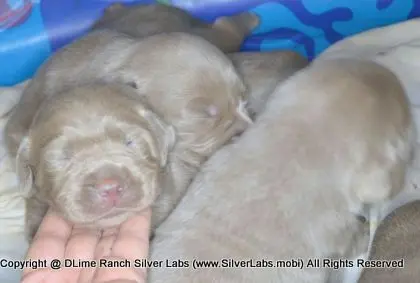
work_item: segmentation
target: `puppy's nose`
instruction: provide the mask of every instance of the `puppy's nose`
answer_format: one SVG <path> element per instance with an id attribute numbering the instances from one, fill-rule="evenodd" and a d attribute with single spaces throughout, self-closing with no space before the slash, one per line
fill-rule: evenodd
<path id="1" fill-rule="evenodd" d="M 106 201 L 112 205 L 116 205 L 120 199 L 123 192 L 123 188 L 119 181 L 115 179 L 111 179 L 107 178 L 99 181 L 95 186 L 102 198 Z"/>

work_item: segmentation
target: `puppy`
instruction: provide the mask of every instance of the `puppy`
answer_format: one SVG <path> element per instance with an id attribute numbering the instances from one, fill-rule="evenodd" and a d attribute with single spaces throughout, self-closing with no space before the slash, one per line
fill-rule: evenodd
<path id="1" fill-rule="evenodd" d="M 396 282 L 401 283 L 406 283 L 417 282 L 420 277 L 420 273 L 418 269 L 420 258 L 419 254 L 420 250 L 420 243 L 418 239 L 420 232 L 420 201 L 418 200 L 404 205 L 398 208 L 385 218 L 378 228 L 373 242 L 370 260 L 387 262 L 403 260 L 404 265 L 403 267 L 365 268 L 358 283 L 392 283 Z"/>
<path id="2" fill-rule="evenodd" d="M 167 112 L 154 108 L 178 129 L 178 140 L 172 153 L 168 166 L 171 170 L 172 179 L 166 178 L 175 186 L 170 190 L 165 190 L 166 193 L 161 195 L 154 206 L 152 217 L 152 231 L 160 225 L 178 203 L 193 178 L 197 173 L 203 162 L 221 147 L 238 136 L 247 128 L 247 124 L 240 124 L 230 130 L 212 131 L 204 119 L 201 123 L 197 118 L 202 119 L 206 116 L 188 116 L 192 119 L 185 118 L 174 125 L 175 117 L 167 117 Z M 237 110 L 238 116 L 242 116 L 244 121 L 250 121 L 249 116 L 253 118 L 262 111 L 264 104 L 268 99 L 269 95 L 277 84 L 284 81 L 295 72 L 305 67 L 309 63 L 303 56 L 291 51 L 281 51 L 264 53 L 256 52 L 231 54 L 230 57 L 236 69 L 242 77 L 246 86 L 246 90 Z M 220 105 L 216 109 L 225 109 L 224 119 L 230 116 L 229 108 L 223 108 L 223 98 L 217 99 L 218 92 L 223 95 L 223 91 L 213 88 L 212 97 L 215 105 Z M 212 110 L 204 100 L 196 100 L 194 105 L 192 100 L 192 106 L 199 110 L 206 106 L 209 114 Z M 198 140 L 192 140 L 196 137 L 206 137 L 201 144 Z M 209 140 L 213 140 L 216 144 L 210 145 Z M 245 100 L 247 105 L 245 110 L 244 106 Z M 198 110 L 191 113 L 200 113 Z M 207 151 L 202 150 L 209 146 Z M 174 113 L 178 112 L 176 106 Z M 212 121 L 207 119 L 207 123 Z M 224 120 L 219 120 L 220 124 Z M 165 99 L 170 100 L 169 96 Z M 183 121 L 188 121 L 188 124 Z"/>
<path id="3" fill-rule="evenodd" d="M 297 52 L 291 51 L 269 51 L 267 52 L 243 52 L 233 53 L 228 55 L 237 70 L 243 79 L 247 89 L 247 94 L 246 98 L 247 104 L 247 110 L 253 119 L 258 115 L 263 112 L 266 103 L 276 86 L 287 79 L 296 72 L 302 69 L 308 65 L 308 60 Z"/>
<path id="4" fill-rule="evenodd" d="M 49 205 L 67 219 L 76 224 L 91 227 L 100 228 L 118 225 L 133 213 L 151 205 L 158 195 L 162 185 L 161 176 L 167 162 L 168 154 L 175 141 L 175 130 L 144 105 L 136 92 L 128 86 L 113 84 L 108 85 L 101 84 L 77 87 L 69 91 L 58 93 L 45 101 L 39 109 L 25 138 L 21 144 L 17 158 L 18 168 L 18 176 L 28 198 L 26 210 L 26 227 L 29 238 L 34 235 Z"/>
<path id="5" fill-rule="evenodd" d="M 149 270 L 149 282 L 324 282 L 328 280 L 330 268 L 311 268 L 308 259 L 325 258 L 345 258 L 352 242 L 363 235 L 364 224 L 359 221 L 357 214 L 363 206 L 379 204 L 394 196 L 403 186 L 404 172 L 410 156 L 415 135 L 407 99 L 399 80 L 388 70 L 372 62 L 342 59 L 320 61 L 300 71 L 276 88 L 265 109 L 255 122 L 236 142 L 221 149 L 206 162 L 178 206 L 157 230 L 151 248 L 151 260 L 162 260 L 163 267 L 183 264 L 184 268 L 158 268 Z M 200 268 L 201 260 L 212 260 L 220 267 Z M 273 263 L 273 268 L 248 268 L 264 264 L 263 260 Z M 279 268 L 291 263 L 292 259 L 303 268 Z"/>
<path id="6" fill-rule="evenodd" d="M 259 23 L 259 18 L 254 14 L 247 12 L 232 16 L 225 16 L 217 18 L 213 23 L 207 23 L 199 19 L 194 17 L 187 12 L 179 8 L 172 6 L 160 4 L 146 5 L 142 4 L 126 6 L 116 3 L 107 8 L 104 14 L 93 27 L 93 30 L 104 29 L 109 29 L 121 32 L 137 38 L 143 38 L 148 36 L 162 33 L 177 32 L 183 32 L 199 36 L 207 40 L 225 52 L 235 52 L 239 51 L 243 41 Z"/>
<path id="7" fill-rule="evenodd" d="M 148 37 L 142 40 L 136 40 L 112 31 L 101 31 L 90 35 L 61 50 L 43 66 L 25 90 L 6 127 L 6 141 L 12 157 L 29 129 L 36 111 L 42 104 L 44 100 L 60 92 L 67 91 L 73 87 L 93 82 L 100 83 L 122 83 L 132 88 L 147 106 L 167 123 L 176 129 L 176 143 L 170 154 L 170 161 L 166 169 L 166 176 L 163 182 L 165 187 L 154 205 L 153 226 L 157 226 L 168 214 L 180 198 L 200 166 L 214 151 L 247 128 L 251 121 L 245 107 L 245 85 L 229 59 L 215 46 L 198 37 L 181 33 L 162 34 Z"/>

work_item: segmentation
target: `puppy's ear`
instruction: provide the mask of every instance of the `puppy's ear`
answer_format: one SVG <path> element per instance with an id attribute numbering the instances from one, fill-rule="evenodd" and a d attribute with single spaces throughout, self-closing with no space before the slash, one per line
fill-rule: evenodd
<path id="1" fill-rule="evenodd" d="M 176 134 L 175 130 L 173 126 L 169 125 L 160 118 L 157 114 L 150 110 L 142 107 L 139 111 L 143 117 L 147 120 L 154 135 L 157 141 L 157 149 L 156 156 L 160 156 L 160 163 L 161 167 L 165 166 L 167 162 L 169 153 L 173 148 L 175 144 L 176 140 Z"/>
<path id="2" fill-rule="evenodd" d="M 18 185 L 21 191 L 24 196 L 29 197 L 33 193 L 34 185 L 34 173 L 32 168 L 29 162 L 30 147 L 31 145 L 30 140 L 27 135 L 22 141 L 19 147 L 16 158 L 16 171 L 18 179 L 19 184 Z"/>

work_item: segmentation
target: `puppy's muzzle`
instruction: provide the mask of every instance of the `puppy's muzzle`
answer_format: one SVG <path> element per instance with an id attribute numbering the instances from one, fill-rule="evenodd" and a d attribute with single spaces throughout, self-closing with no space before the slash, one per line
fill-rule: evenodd
<path id="1" fill-rule="evenodd" d="M 129 173 L 124 169 L 116 166 L 112 166 L 108 165 L 100 168 L 94 172 L 88 175 L 85 181 L 85 186 L 101 199 L 101 203 L 102 202 L 108 207 L 113 207 L 118 206 L 123 196 L 129 188 L 131 182 L 128 181 L 130 180 Z"/>

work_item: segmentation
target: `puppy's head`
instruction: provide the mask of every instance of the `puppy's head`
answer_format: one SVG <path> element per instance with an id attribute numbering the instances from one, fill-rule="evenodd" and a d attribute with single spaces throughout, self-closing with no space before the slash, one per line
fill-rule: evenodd
<path id="1" fill-rule="evenodd" d="M 179 130 L 179 141 L 184 144 L 186 148 L 202 156 L 207 157 L 224 144 L 234 137 L 241 134 L 252 122 L 246 109 L 245 88 L 241 81 L 233 69 L 229 69 L 230 65 L 227 65 L 224 73 L 208 73 L 196 78 L 193 83 L 189 83 L 193 92 L 185 102 L 185 106 L 181 108 L 181 114 L 178 126 Z"/>
<path id="2" fill-rule="evenodd" d="M 176 127 L 178 137 L 177 144 L 196 155 L 207 157 L 217 148 L 245 130 L 251 122 L 245 106 L 246 87 L 229 58 L 217 48 L 208 42 L 198 37 L 180 33 L 154 35 L 142 41 L 131 66 L 124 70 L 125 81 L 129 81 L 139 92 L 147 96 L 148 101 L 155 111 Z M 137 73 L 143 76 L 133 75 Z"/>
<path id="3" fill-rule="evenodd" d="M 90 85 L 76 88 L 56 95 L 44 103 L 37 115 L 27 137 L 21 145 L 17 159 L 19 176 L 27 190 L 33 190 L 42 197 L 54 208 L 60 212 L 69 220 L 75 223 L 98 227 L 117 225 L 135 211 L 139 211 L 150 205 L 159 193 L 161 168 L 166 164 L 167 156 L 175 140 L 174 130 L 163 122 L 157 115 L 145 108 L 130 88 L 122 85 Z"/>

